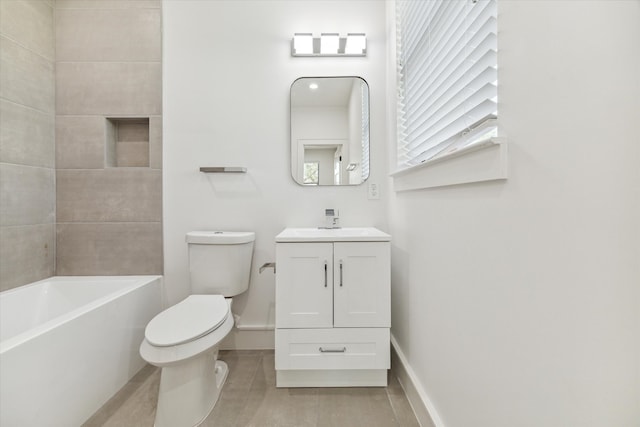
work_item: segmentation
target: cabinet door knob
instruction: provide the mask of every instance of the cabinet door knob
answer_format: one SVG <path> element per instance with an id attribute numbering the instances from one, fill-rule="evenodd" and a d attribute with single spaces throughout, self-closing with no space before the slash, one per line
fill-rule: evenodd
<path id="1" fill-rule="evenodd" d="M 327 262 L 325 259 L 324 266 L 324 287 L 327 287 L 328 285 L 328 271 Z"/>

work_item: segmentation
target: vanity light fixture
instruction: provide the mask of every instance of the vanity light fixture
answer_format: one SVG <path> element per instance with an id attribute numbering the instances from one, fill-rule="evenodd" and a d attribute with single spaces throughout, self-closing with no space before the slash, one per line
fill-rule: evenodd
<path id="1" fill-rule="evenodd" d="M 313 37 L 313 33 L 295 33 L 291 43 L 291 56 L 305 56 L 309 57 L 314 56 L 323 56 L 336 57 L 349 56 L 353 57 L 362 56 L 366 56 L 367 52 L 366 45 L 366 33 L 348 33 L 346 37 L 342 37 L 337 33 L 323 33 L 318 37 Z"/>

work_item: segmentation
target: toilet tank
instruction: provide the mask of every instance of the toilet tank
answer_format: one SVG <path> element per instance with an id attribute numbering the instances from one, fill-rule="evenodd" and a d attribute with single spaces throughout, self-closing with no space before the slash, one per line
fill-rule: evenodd
<path id="1" fill-rule="evenodd" d="M 186 239 L 188 246 L 190 281 L 191 294 L 218 294 L 229 298 L 242 293 L 248 289 L 251 267 L 255 233 L 251 232 L 203 231 L 187 232 Z"/>

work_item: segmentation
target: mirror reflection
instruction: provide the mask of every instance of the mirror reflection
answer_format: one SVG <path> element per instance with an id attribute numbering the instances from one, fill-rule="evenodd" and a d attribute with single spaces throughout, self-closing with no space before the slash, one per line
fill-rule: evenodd
<path id="1" fill-rule="evenodd" d="M 290 97 L 291 141 L 291 173 L 297 183 L 303 185 L 361 185 L 369 176 L 369 89 L 365 80 L 359 77 L 303 77 L 294 81 L 291 87 Z"/>

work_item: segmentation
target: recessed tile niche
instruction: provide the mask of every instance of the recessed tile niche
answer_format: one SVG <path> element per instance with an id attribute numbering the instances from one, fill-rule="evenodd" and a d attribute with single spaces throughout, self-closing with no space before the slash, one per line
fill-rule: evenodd
<path id="1" fill-rule="evenodd" d="M 107 167 L 149 167 L 149 118 L 107 118 L 106 123 L 106 163 Z"/>

